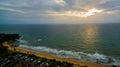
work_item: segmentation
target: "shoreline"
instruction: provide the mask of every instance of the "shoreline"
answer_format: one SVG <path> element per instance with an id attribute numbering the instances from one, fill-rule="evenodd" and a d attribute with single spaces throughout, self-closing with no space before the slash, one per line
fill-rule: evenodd
<path id="1" fill-rule="evenodd" d="M 8 42 L 4 42 L 3 45 L 4 46 L 8 47 L 8 50 L 13 51 L 14 51 L 27 54 L 33 54 L 39 57 L 47 58 L 48 59 L 56 59 L 54 60 L 59 61 L 64 62 L 62 61 L 72 63 L 75 65 L 78 65 L 78 64 L 83 66 L 94 67 L 113 67 L 109 65 L 107 65 L 99 64 L 91 62 L 83 61 L 81 61 L 69 58 L 63 58 L 56 56 L 54 56 L 50 54 L 38 52 L 27 49 L 18 47 L 12 47 L 11 44 L 10 46 Z M 76 67 L 78 66 L 74 66 Z"/>

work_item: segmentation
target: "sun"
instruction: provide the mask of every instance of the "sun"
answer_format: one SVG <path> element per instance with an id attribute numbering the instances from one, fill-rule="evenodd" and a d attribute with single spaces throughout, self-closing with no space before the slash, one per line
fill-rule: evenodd
<path id="1" fill-rule="evenodd" d="M 52 12 L 52 15 L 56 15 L 55 16 L 57 15 L 58 16 L 66 16 L 79 17 L 85 18 L 91 16 L 98 14 L 104 11 L 103 9 L 99 9 L 93 8 L 85 11 L 81 11 L 73 10 L 61 12 Z"/>
<path id="2" fill-rule="evenodd" d="M 103 9 L 101 10 L 99 10 L 95 8 L 88 10 L 88 12 L 84 12 L 82 16 L 83 17 L 88 17 L 94 15 L 98 13 L 100 13 L 104 11 Z"/>
<path id="3" fill-rule="evenodd" d="M 78 11 L 68 11 L 66 14 L 66 15 L 71 16 L 84 17 L 88 17 L 94 15 L 95 15 L 104 11 L 103 9 L 97 10 L 99 9 L 94 8 L 92 9 L 90 9 L 85 12 L 84 10 L 84 12 Z"/>

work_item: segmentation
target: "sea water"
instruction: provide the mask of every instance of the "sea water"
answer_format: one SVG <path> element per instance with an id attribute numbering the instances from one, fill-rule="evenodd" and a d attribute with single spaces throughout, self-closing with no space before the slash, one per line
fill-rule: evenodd
<path id="1" fill-rule="evenodd" d="M 0 25 L 0 33 L 17 33 L 21 35 L 21 38 L 17 41 L 19 41 L 18 47 L 20 47 L 36 51 L 41 52 L 49 53 L 53 55 L 65 58 L 72 58 L 78 60 L 90 61 L 93 62 L 105 64 L 109 64 L 120 65 L 120 24 L 118 23 L 114 23 L 110 24 L 22 24 L 4 25 Z"/>

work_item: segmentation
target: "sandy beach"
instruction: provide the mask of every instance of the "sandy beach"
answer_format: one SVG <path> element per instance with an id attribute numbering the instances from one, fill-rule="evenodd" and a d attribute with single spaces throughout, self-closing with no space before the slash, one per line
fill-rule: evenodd
<path id="1" fill-rule="evenodd" d="M 13 47 L 8 44 L 8 42 L 4 42 L 3 45 L 7 47 L 8 47 L 9 50 L 14 51 L 15 51 L 28 54 L 33 54 L 39 57 L 41 57 L 51 59 L 56 59 L 58 61 L 63 61 L 75 64 L 76 65 L 78 65 L 78 64 L 83 66 L 94 67 L 111 67 L 113 66 L 99 64 L 85 61 L 79 61 L 74 59 L 64 58 L 59 57 L 51 55 L 52 54 L 43 53 L 37 52 L 30 50 L 22 48 L 17 47 Z M 78 66 L 74 66 L 76 67 Z"/>

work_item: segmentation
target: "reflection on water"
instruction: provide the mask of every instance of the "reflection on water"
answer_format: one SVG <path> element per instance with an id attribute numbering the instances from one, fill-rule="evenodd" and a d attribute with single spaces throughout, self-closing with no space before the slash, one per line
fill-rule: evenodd
<path id="1" fill-rule="evenodd" d="M 94 49 L 94 47 L 97 41 L 98 41 L 97 36 L 98 38 L 98 27 L 94 25 L 87 25 L 83 27 L 83 31 L 82 31 L 81 35 L 83 39 L 83 43 L 84 43 L 83 47 L 88 48 Z"/>

